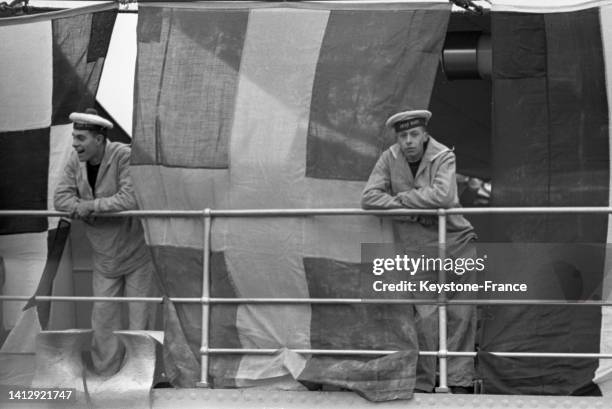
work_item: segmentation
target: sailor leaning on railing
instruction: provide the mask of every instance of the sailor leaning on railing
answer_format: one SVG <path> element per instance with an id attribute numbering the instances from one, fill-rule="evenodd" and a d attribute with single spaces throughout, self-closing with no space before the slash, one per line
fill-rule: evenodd
<path id="1" fill-rule="evenodd" d="M 385 125 L 394 131 L 397 142 L 382 153 L 371 173 L 362 195 L 362 208 L 367 209 L 430 209 L 460 207 L 457 191 L 455 157 L 454 152 L 427 133 L 427 124 L 432 115 L 429 110 L 409 110 L 390 116 Z M 409 249 L 427 247 L 437 249 L 438 237 L 438 224 L 436 215 L 398 217 L 393 223 L 395 240 Z M 448 349 L 454 351 L 474 351 L 476 331 L 476 306 L 453 305 L 448 307 L 449 336 Z M 412 340 L 416 350 L 437 350 L 438 317 L 436 305 L 415 305 L 413 320 L 417 339 Z M 475 258 L 476 251 L 471 242 L 477 237 L 472 226 L 462 215 L 448 215 L 447 220 L 447 247 L 455 256 Z M 472 386 L 474 374 L 474 360 L 469 357 L 452 359 L 448 363 L 448 383 L 453 392 L 468 392 Z M 436 384 L 436 357 L 420 356 L 417 365 L 416 391 L 431 392 Z M 475 280 L 475 275 L 467 274 L 461 277 L 462 282 L 468 283 Z"/>
<path id="2" fill-rule="evenodd" d="M 125 296 L 144 297 L 158 295 L 153 275 L 153 266 L 149 252 L 145 245 L 143 229 L 139 220 L 135 218 L 94 218 L 93 213 L 115 212 L 136 209 L 137 205 L 129 172 L 130 147 L 124 144 L 108 141 L 106 131 L 113 126 L 111 122 L 99 116 L 94 109 L 89 109 L 84 113 L 71 113 L 70 118 L 73 123 L 73 150 L 54 195 L 54 205 L 56 210 L 69 212 L 72 218 L 84 220 L 86 227 L 86 234 L 93 249 L 93 296 Z M 95 369 L 102 375 L 112 374 L 119 369 L 123 347 L 112 331 L 122 329 L 121 303 L 95 302 L 92 311 L 92 327 L 94 331 L 92 358 Z M 156 305 L 144 303 L 129 303 L 129 329 L 152 329 Z"/>

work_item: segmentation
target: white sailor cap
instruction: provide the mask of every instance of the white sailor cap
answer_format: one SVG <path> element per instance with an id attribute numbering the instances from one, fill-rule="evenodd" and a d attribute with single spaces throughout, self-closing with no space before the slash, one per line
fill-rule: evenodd
<path id="1" fill-rule="evenodd" d="M 429 110 L 409 110 L 397 113 L 388 118 L 385 124 L 386 127 L 394 129 L 397 132 L 399 132 L 420 126 L 426 126 L 432 114 Z"/>
<path id="2" fill-rule="evenodd" d="M 98 115 L 97 110 L 92 108 L 88 108 L 85 113 L 74 112 L 69 115 L 69 119 L 73 122 L 74 129 L 81 130 L 102 131 L 106 129 L 112 129 L 114 125 L 110 121 Z"/>

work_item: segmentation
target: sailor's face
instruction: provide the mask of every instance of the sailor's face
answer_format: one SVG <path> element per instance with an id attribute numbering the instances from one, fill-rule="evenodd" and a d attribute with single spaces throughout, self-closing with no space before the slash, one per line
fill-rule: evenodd
<path id="1" fill-rule="evenodd" d="M 79 161 L 84 162 L 99 158 L 104 149 L 103 136 L 88 130 L 73 130 L 72 134 L 73 138 L 73 142 L 72 145 L 78 155 Z"/>
<path id="2" fill-rule="evenodd" d="M 396 133 L 397 141 L 403 153 L 409 162 L 417 162 L 422 158 L 424 151 L 424 143 L 428 140 L 428 135 L 422 125 L 417 127 L 413 128 Z"/>

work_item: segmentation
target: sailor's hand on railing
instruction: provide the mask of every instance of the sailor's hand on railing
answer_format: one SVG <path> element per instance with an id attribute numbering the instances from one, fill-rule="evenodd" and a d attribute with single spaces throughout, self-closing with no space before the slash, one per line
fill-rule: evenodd
<path id="1" fill-rule="evenodd" d="M 87 221 L 92 221 L 92 215 L 94 211 L 94 201 L 89 200 L 79 202 L 71 214 L 71 217 L 75 219 L 79 219 Z"/>
<path id="2" fill-rule="evenodd" d="M 407 208 L 410 208 L 411 203 L 409 202 L 405 196 L 406 196 L 407 192 L 399 192 L 396 197 L 398 198 L 401 204 Z"/>

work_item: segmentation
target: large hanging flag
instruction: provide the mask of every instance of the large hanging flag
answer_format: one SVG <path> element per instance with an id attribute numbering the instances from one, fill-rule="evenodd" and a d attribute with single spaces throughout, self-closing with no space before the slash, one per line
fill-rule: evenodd
<path id="1" fill-rule="evenodd" d="M 383 129 L 385 118 L 406 107 L 427 107 L 451 10 L 447 1 L 412 4 L 233 4 L 144 4 L 139 5 L 138 50 L 131 173 L 142 209 L 342 208 L 359 208 L 361 191 L 375 162 L 394 137 Z M 210 347 L 217 348 L 281 348 L 411 350 L 394 359 L 299 358 L 288 352 L 273 357 L 244 354 L 211 357 L 210 375 L 213 386 L 245 386 L 283 380 L 315 381 L 351 388 L 374 400 L 410 397 L 414 383 L 415 350 L 407 342 L 413 329 L 409 318 L 412 306 L 346 305 L 214 305 L 211 309 Z M 360 243 L 393 241 L 388 223 L 374 217 L 311 217 L 305 218 L 215 219 L 212 228 L 212 296 L 229 297 L 364 297 L 366 288 L 361 284 Z M 200 297 L 202 280 L 202 222 L 179 218 L 146 220 L 146 236 L 169 296 Z M 180 325 L 190 349 L 166 345 L 170 357 L 184 365 L 175 371 L 165 368 L 184 386 L 197 381 L 192 363 L 200 361 L 201 307 L 176 304 Z"/>
<path id="2" fill-rule="evenodd" d="M 610 111 L 612 60 L 612 7 L 606 2 L 550 1 L 502 1 L 495 2 L 492 15 L 494 123 L 492 169 L 493 188 L 492 206 L 610 206 Z M 492 217 L 493 234 L 487 240 L 515 243 L 573 243 L 575 248 L 589 249 L 592 269 L 583 271 L 574 264 L 550 259 L 546 270 L 539 264 L 525 260 L 526 275 L 543 286 L 561 285 L 567 300 L 610 300 L 610 255 L 605 244 L 611 242 L 609 217 L 604 214 L 551 215 L 508 215 Z M 487 351 L 586 353 L 611 353 L 612 325 L 610 308 L 565 306 L 497 306 L 483 309 L 481 350 Z M 594 378 L 605 393 L 611 393 L 612 371 L 609 360 L 558 358 L 500 358 L 483 354 L 479 362 L 486 393 L 554 394 L 591 393 L 597 389 L 590 381 Z M 516 273 L 511 265 L 496 274 L 509 276 Z M 585 252 L 576 252 L 573 261 L 577 261 Z"/>
<path id="3" fill-rule="evenodd" d="M 53 209 L 52 196 L 71 150 L 72 126 L 68 116 L 71 112 L 93 106 L 116 15 L 117 6 L 114 2 L 76 9 L 0 19 L 0 36 L 5 40 L 0 43 L 0 170 L 4 176 L 0 179 L 0 210 L 42 210 Z M 0 222 L 0 254 L 4 268 L 3 294 L 18 295 L 49 294 L 55 286 L 56 292 L 61 287 L 70 292 L 72 267 L 66 228 L 58 218 L 1 217 Z M 47 326 L 50 321 L 63 328 L 74 327 L 74 313 L 68 303 L 39 306 L 37 322 L 26 323 L 33 314 L 20 315 L 25 302 L 3 302 L 3 328 L 10 329 L 20 323 L 19 331 Z M 13 343 L 11 348 L 6 347 L 3 352 L 16 352 L 19 343 Z M 66 279 L 65 286 L 58 281 Z"/>

